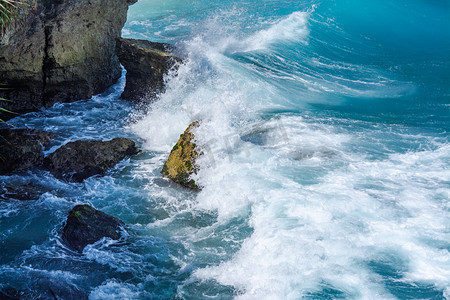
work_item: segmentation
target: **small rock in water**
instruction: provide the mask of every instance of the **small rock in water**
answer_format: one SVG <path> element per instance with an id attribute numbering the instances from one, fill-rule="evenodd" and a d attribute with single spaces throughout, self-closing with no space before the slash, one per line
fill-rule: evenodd
<path id="1" fill-rule="evenodd" d="M 199 155 L 196 144 L 194 142 L 195 135 L 191 132 L 194 128 L 199 126 L 199 122 L 192 122 L 180 138 L 172 150 L 168 159 L 164 165 L 162 171 L 162 175 L 181 185 L 198 191 L 200 188 L 190 176 L 197 173 L 198 167 L 196 164 L 196 160 Z"/>
<path id="2" fill-rule="evenodd" d="M 66 224 L 64 228 L 62 237 L 64 242 L 70 247 L 78 252 L 82 252 L 86 245 L 95 243 L 104 237 L 108 237 L 116 240 L 120 238 L 120 228 L 124 226 L 124 224 L 121 220 L 95 209 L 86 204 L 87 205 L 76 205 L 69 213 Z"/>
<path id="3" fill-rule="evenodd" d="M 12 183 L 14 184 L 0 184 L 0 200 L 17 200 L 22 201 L 37 200 L 44 192 L 39 189 L 41 188 L 30 183 L 26 184 L 18 184 Z"/>
<path id="4" fill-rule="evenodd" d="M 140 151 L 136 146 L 134 141 L 124 138 L 116 138 L 110 141 L 80 141 L 70 142 L 56 150 L 56 151 L 45 158 L 44 164 L 55 177 L 74 182 L 81 182 L 85 179 L 94 175 L 104 175 L 107 170 L 112 167 L 125 158 L 136 154 Z"/>
<path id="5" fill-rule="evenodd" d="M 49 143 L 56 136 L 52 133 L 38 130 L 28 129 L 0 129 L 0 174 L 7 174 L 16 171 L 22 170 L 40 165 L 44 159 L 43 147 Z"/>

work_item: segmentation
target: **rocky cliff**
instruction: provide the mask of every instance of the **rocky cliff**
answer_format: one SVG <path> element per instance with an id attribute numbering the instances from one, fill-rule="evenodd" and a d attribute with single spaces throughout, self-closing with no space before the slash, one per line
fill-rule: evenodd
<path id="1" fill-rule="evenodd" d="M 0 90 L 0 96 L 14 101 L 7 103 L 2 103 L 2 107 L 19 113 L 36 110 L 42 107 L 48 107 L 57 102 L 68 102 L 76 100 L 89 98 L 93 95 L 101 92 L 117 81 L 121 74 L 121 69 L 116 53 L 116 38 L 120 37 L 121 30 L 125 24 L 128 6 L 138 0 L 37 0 L 36 7 L 30 8 L 28 13 L 18 22 L 10 27 L 0 41 L 0 83 L 6 84 L 7 90 Z"/>

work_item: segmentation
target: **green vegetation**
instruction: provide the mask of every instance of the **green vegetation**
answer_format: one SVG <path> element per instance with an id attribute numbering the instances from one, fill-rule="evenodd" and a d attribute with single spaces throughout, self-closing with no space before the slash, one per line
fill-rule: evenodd
<path id="1" fill-rule="evenodd" d="M 0 108 L 0 113 L 3 112 L 14 114 L 15 113 L 8 110 L 1 107 Z M 6 99 L 5 99 L 1 97 L 0 96 L 0 101 L 11 101 Z M 0 84 L 0 90 L 5 90 L 6 88 L 4 87 L 2 87 L 4 86 Z M 0 123 L 4 123 L 4 119 L 3 121 L 0 117 Z"/>
<path id="2" fill-rule="evenodd" d="M 0 35 L 3 35 L 5 31 L 10 23 L 24 15 L 24 8 L 29 8 L 33 6 L 35 2 L 34 0 L 0 0 Z"/>

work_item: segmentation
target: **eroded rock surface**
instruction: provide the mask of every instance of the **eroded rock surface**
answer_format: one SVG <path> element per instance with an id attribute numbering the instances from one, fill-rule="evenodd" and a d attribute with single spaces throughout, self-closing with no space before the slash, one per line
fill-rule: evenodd
<path id="1" fill-rule="evenodd" d="M 70 142 L 60 148 L 45 158 L 44 165 L 55 177 L 69 181 L 80 182 L 89 177 L 95 175 L 104 175 L 107 170 L 112 167 L 125 158 L 136 154 L 140 151 L 136 146 L 134 141 L 124 138 L 116 138 L 110 141 L 80 141 Z"/>
<path id="2" fill-rule="evenodd" d="M 164 165 L 162 171 L 162 175 L 181 185 L 198 191 L 200 188 L 191 177 L 192 174 L 196 174 L 198 170 L 198 166 L 196 164 L 196 160 L 200 154 L 194 141 L 195 137 L 193 132 L 193 129 L 199 126 L 199 122 L 192 122 L 184 133 L 180 135 L 180 138 L 171 151 L 168 159 Z"/>
<path id="3" fill-rule="evenodd" d="M 0 129 L 0 174 L 5 174 L 26 169 L 40 165 L 44 161 L 43 147 L 49 143 L 56 136 L 52 133 L 38 130 L 28 129 Z"/>
<path id="4" fill-rule="evenodd" d="M 116 38 L 120 37 L 121 31 L 126 21 L 128 6 L 137 0 L 37 0 L 35 8 L 28 9 L 27 14 L 16 24 L 10 27 L 4 36 L 0 38 L 0 83 L 5 84 L 8 90 L 0 90 L 0 96 L 14 101 L 0 104 L 4 107 L 18 113 L 37 110 L 42 107 L 48 107 L 57 102 L 66 102 L 89 98 L 93 95 L 101 92 L 117 81 L 121 74 L 121 68 L 116 52 Z M 15 116 L 8 114 L 2 114 L 2 118 L 10 118 Z"/>

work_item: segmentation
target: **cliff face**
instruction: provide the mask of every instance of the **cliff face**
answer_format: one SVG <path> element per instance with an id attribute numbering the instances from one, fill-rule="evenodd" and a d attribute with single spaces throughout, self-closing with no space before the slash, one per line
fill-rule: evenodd
<path id="1" fill-rule="evenodd" d="M 0 96 L 14 101 L 7 103 L 2 103 L 2 107 L 19 113 L 36 110 L 43 106 L 48 107 L 57 102 L 68 102 L 76 100 L 89 98 L 93 95 L 101 92 L 117 81 L 121 73 L 119 61 L 115 52 L 116 48 L 116 38 L 120 37 L 121 30 L 125 24 L 128 6 L 137 0 L 37 0 L 36 8 L 32 9 L 23 19 L 9 29 L 0 41 L 0 83 L 5 84 L 9 89 L 0 91 Z"/>

